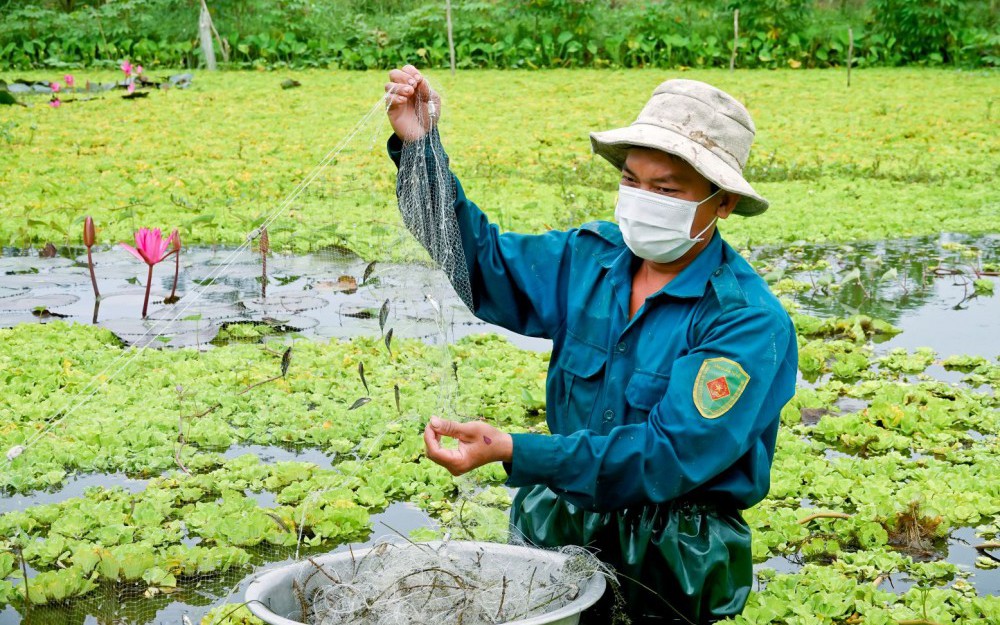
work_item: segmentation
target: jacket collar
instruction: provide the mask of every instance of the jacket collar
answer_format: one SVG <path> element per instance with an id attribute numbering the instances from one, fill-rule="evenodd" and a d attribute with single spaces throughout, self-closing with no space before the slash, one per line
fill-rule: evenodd
<path id="1" fill-rule="evenodd" d="M 717 228 L 710 241 L 688 265 L 668 284 L 651 297 L 659 298 L 666 295 L 678 298 L 698 298 L 704 296 L 711 275 L 724 261 L 724 243 Z M 617 247 L 595 254 L 596 261 L 609 270 L 612 283 L 618 293 L 625 295 L 625 310 L 629 309 L 627 299 L 631 291 L 631 279 L 641 260 L 632 253 L 622 241 Z M 620 288 L 627 283 L 628 288 Z"/>

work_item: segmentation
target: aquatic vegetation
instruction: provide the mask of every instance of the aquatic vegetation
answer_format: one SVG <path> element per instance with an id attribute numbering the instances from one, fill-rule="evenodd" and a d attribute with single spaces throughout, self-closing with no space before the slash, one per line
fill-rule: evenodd
<path id="1" fill-rule="evenodd" d="M 182 225 L 186 243 L 239 244 L 379 98 L 384 80 L 382 72 L 286 71 L 304 85 L 283 91 L 275 74 L 254 72 L 198 73 L 191 89 L 151 92 L 139 116 L 117 98 L 102 99 L 69 115 L 53 115 L 44 107 L 1 107 L 0 125 L 13 121 L 8 148 L 0 156 L 0 242 L 18 246 L 65 241 L 64 231 L 73 219 L 91 213 L 109 241 L 131 238 L 134 220 Z M 1000 148 L 988 107 L 995 74 L 928 69 L 868 69 L 856 71 L 849 91 L 837 72 L 689 70 L 682 76 L 714 83 L 747 102 L 759 131 L 746 175 L 772 203 L 772 210 L 751 220 L 729 218 L 720 227 L 734 244 L 876 240 L 947 231 L 973 234 L 994 231 L 1000 209 L 989 187 L 998 172 L 992 155 Z M 453 166 L 469 194 L 504 231 L 539 232 L 612 217 L 618 177 L 591 152 L 586 132 L 629 123 L 656 84 L 675 73 L 661 70 L 548 70 L 528 73 L 478 72 L 427 72 L 444 96 L 442 135 Z M 416 246 L 395 244 L 402 227 L 395 204 L 395 170 L 384 153 L 385 130 L 371 129 L 351 145 L 349 153 L 271 226 L 272 247 L 308 251 L 335 244 L 351 248 L 367 260 L 417 256 Z M 62 177 L 89 181 L 86 185 L 54 185 L 43 175 L 58 161 Z M 483 107 L 481 94 L 500 81 L 505 85 L 504 98 L 495 106 Z M 122 73 L 94 73 L 94 80 L 120 80 Z M 61 158 L 68 145 L 87 158 Z M 278 231 L 295 229 L 294 240 L 278 240 Z M 183 134 L 168 121 L 187 119 Z M 121 132 L 120 120 L 127 120 L 129 132 Z"/>

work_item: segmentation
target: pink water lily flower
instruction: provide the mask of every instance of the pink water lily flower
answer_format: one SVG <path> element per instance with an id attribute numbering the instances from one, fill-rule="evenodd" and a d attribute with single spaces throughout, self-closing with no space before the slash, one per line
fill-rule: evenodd
<path id="1" fill-rule="evenodd" d="M 65 81 L 67 87 L 69 88 L 73 88 L 75 84 L 75 79 L 73 75 L 71 74 L 66 74 L 64 77 L 64 83 Z"/>
<path id="2" fill-rule="evenodd" d="M 133 67 L 130 62 L 126 60 L 121 64 L 120 69 L 124 72 L 126 77 L 131 76 Z"/>
<path id="3" fill-rule="evenodd" d="M 123 243 L 119 243 L 123 248 L 148 265 L 148 276 L 142 314 L 143 319 L 147 314 L 149 297 L 152 281 L 153 267 L 174 252 L 166 251 L 173 245 L 176 231 L 164 240 L 160 229 L 141 228 L 135 235 L 136 248 Z"/>
<path id="4" fill-rule="evenodd" d="M 130 82 L 127 87 L 126 89 L 129 94 L 132 94 L 135 90 L 135 86 L 134 82 Z"/>
<path id="5" fill-rule="evenodd" d="M 135 73 L 137 76 L 142 74 L 144 70 L 143 66 L 139 65 L 135 67 Z"/>
<path id="6" fill-rule="evenodd" d="M 50 87 L 53 93 L 56 93 L 60 91 L 61 87 L 59 83 L 57 82 L 52 82 L 51 84 L 50 82 Z"/>
<path id="7" fill-rule="evenodd" d="M 54 98 L 49 101 L 49 103 L 50 107 L 54 108 L 58 108 L 61 106 L 61 102 L 58 98 Z"/>
<path id="8" fill-rule="evenodd" d="M 136 248 L 124 243 L 119 244 L 140 260 L 150 265 L 154 265 L 162 261 L 167 255 L 166 253 L 173 243 L 173 235 L 164 239 L 160 229 L 140 228 L 135 235 Z"/>

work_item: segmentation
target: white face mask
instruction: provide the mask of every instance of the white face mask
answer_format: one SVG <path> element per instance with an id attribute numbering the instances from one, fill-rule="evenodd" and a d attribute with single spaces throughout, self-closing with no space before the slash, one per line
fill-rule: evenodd
<path id="1" fill-rule="evenodd" d="M 719 193 L 720 189 L 700 202 L 683 200 L 631 187 L 620 185 L 615 217 L 619 224 L 626 244 L 635 255 L 641 258 L 660 263 L 673 262 L 685 254 L 716 221 L 717 217 L 692 239 L 690 231 L 698 207 Z"/>

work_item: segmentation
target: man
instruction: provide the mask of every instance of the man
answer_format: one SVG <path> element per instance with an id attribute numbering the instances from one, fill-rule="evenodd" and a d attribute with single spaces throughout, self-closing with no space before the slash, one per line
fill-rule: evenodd
<path id="1" fill-rule="evenodd" d="M 476 316 L 524 334 L 552 338 L 553 348 L 547 382 L 546 411 L 550 434 L 506 434 L 482 422 L 458 423 L 432 418 L 424 433 L 428 457 L 458 475 L 493 461 L 505 462 L 509 485 L 520 487 L 511 512 L 512 533 L 542 548 L 572 544 L 592 546 L 620 575 L 628 614 L 634 623 L 706 623 L 740 613 L 752 584 L 750 532 L 739 513 L 767 495 L 780 409 L 793 395 L 798 361 L 794 329 L 786 313 L 755 271 L 722 239 L 715 226 L 733 213 L 752 217 L 769 206 L 741 175 L 756 128 L 745 108 L 728 94 L 696 80 L 670 80 L 658 86 L 636 121 L 629 127 L 591 134 L 592 148 L 622 174 L 614 222 L 593 222 L 574 230 L 530 236 L 498 232 L 455 182 L 454 210 L 465 253 Z M 390 72 L 388 116 L 396 133 L 388 145 L 398 164 L 402 143 L 420 139 L 440 114 L 440 101 L 415 67 Z M 586 622 L 609 622 L 610 592 Z M 442 436 L 458 439 L 456 450 L 441 447 Z M 418 114 L 422 103 L 430 104 L 430 116 Z"/>

